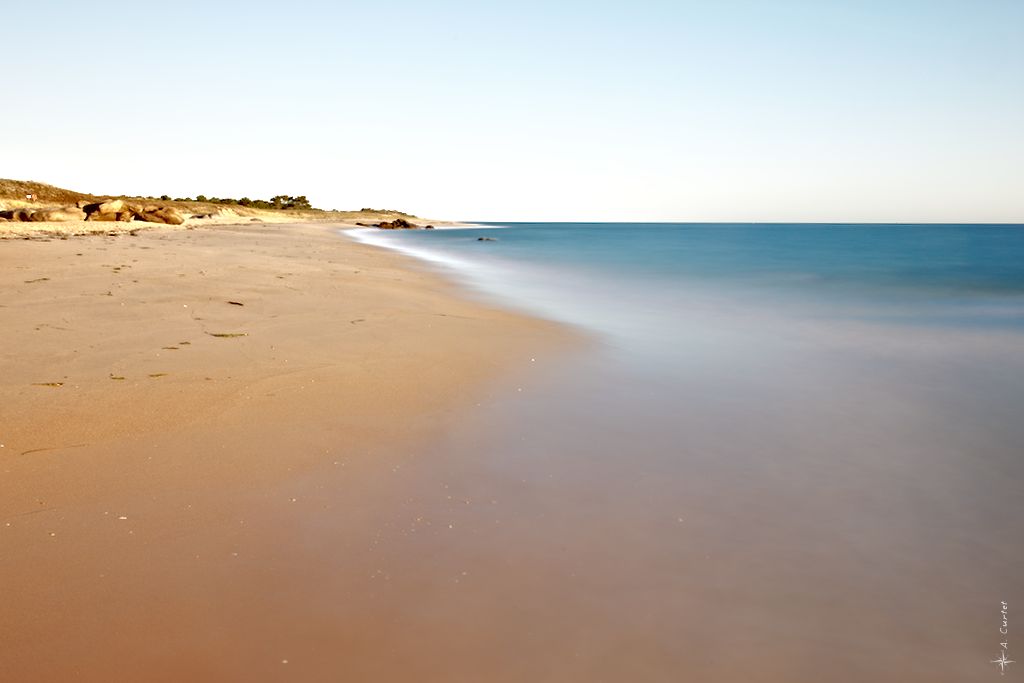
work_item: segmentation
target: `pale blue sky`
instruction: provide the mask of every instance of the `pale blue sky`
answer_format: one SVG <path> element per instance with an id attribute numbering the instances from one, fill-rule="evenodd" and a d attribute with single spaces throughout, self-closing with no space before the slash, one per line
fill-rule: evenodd
<path id="1" fill-rule="evenodd" d="M 389 207 L 433 217 L 471 219 L 715 220 L 1024 221 L 1024 1 L 884 1 L 532 2 L 185 2 L 175 3 L 117 2 L 26 2 L 4 8 L 3 62 L 6 103 L 0 111 L 0 177 L 29 178 L 98 193 L 245 196 L 304 193 L 323 208 Z"/>

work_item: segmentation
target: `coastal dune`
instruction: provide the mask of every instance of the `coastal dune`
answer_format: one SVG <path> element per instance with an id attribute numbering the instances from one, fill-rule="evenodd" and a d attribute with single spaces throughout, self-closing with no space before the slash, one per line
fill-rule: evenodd
<path id="1" fill-rule="evenodd" d="M 396 255 L 340 237 L 335 226 L 321 225 L 227 226 L 190 231 L 156 229 L 138 234 L 47 241 L 17 240 L 0 243 L 0 445 L 0 585 L 5 586 L 0 657 L 7 680 L 275 680 L 286 671 L 315 678 L 353 667 L 330 654 L 341 641 L 355 648 L 372 608 L 376 530 L 366 516 L 422 444 L 457 420 L 471 420 L 474 405 L 503 384 L 495 381 L 560 353 L 574 341 L 559 327 L 463 299 L 445 282 Z M 328 592 L 340 601 L 328 608 L 319 603 Z"/>

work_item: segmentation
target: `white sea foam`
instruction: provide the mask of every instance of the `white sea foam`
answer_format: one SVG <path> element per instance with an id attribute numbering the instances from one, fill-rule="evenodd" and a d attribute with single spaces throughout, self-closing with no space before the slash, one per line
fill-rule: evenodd
<path id="1" fill-rule="evenodd" d="M 466 260 L 447 254 L 427 249 L 402 244 L 386 232 L 376 228 L 357 228 L 353 229 L 340 230 L 341 234 L 349 236 L 360 242 L 374 246 L 391 249 L 419 259 L 453 268 L 460 268 L 469 269 L 473 268 L 473 264 Z"/>

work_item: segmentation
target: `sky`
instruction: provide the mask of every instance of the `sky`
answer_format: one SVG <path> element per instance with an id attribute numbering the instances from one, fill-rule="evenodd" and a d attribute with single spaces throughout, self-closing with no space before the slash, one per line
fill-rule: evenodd
<path id="1" fill-rule="evenodd" d="M 828 0 L 512 1 L 236 2 L 44 1 L 7 4 L 2 13 L 5 105 L 0 110 L 0 177 L 36 180 L 91 193 L 265 198 L 278 194 L 306 195 L 318 208 L 394 208 L 437 219 L 516 220 L 1024 222 L 1024 3 L 1020 0 Z"/>

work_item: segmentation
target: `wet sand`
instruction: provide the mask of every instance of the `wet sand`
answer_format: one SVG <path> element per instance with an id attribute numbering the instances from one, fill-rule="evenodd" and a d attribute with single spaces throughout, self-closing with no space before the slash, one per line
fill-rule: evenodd
<path id="1" fill-rule="evenodd" d="M 466 300 L 444 282 L 399 256 L 351 242 L 324 225 L 150 231 L 131 236 L 0 242 L 0 548 L 0 615 L 0 672 L 11 681 L 347 680 L 347 672 L 371 672 L 389 660 L 397 642 L 417 637 L 412 633 L 387 634 L 392 617 L 421 606 L 382 598 L 372 588 L 387 581 L 375 552 L 385 531 L 378 513 L 423 447 L 505 385 L 495 381 L 565 352 L 575 342 L 566 330 Z M 412 519 L 406 532 L 440 536 L 454 530 L 447 519 Z M 415 678 L 416 662 L 397 662 L 401 678 Z"/>

